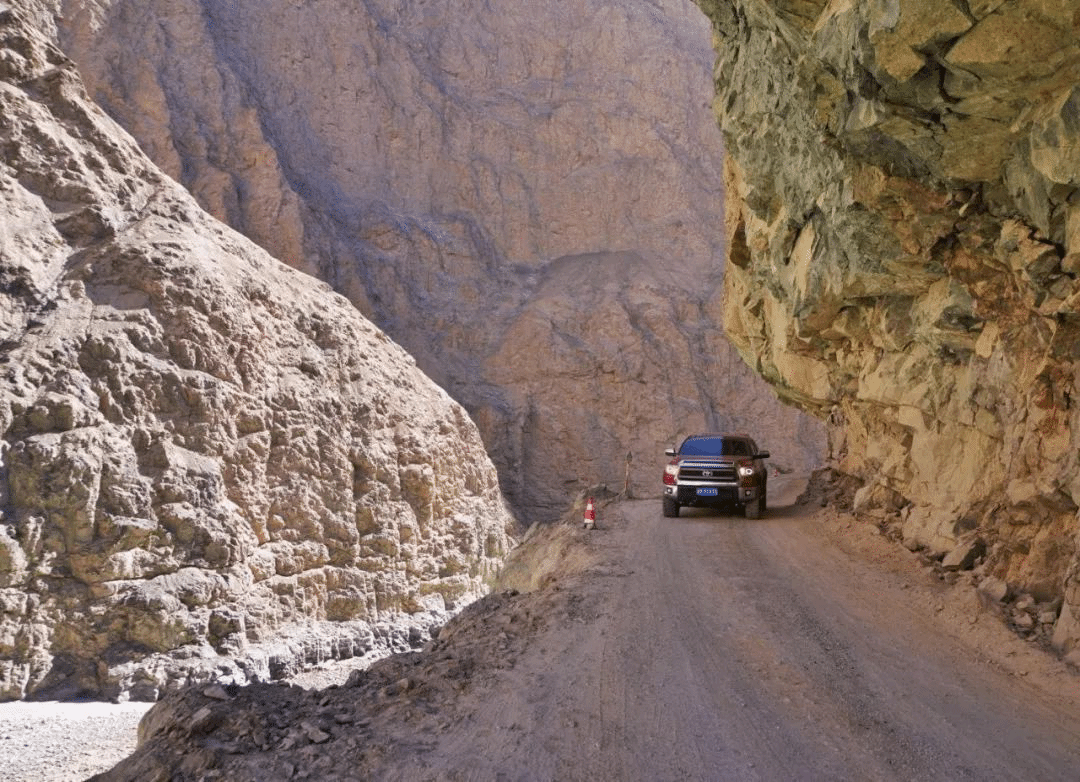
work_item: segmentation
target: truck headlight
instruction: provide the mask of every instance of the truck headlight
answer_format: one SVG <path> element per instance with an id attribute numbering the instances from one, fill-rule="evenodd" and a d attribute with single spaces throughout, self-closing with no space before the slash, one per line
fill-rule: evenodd
<path id="1" fill-rule="evenodd" d="M 741 477 L 751 477 L 754 475 L 754 471 L 753 467 L 744 465 L 739 467 L 739 473 Z"/>

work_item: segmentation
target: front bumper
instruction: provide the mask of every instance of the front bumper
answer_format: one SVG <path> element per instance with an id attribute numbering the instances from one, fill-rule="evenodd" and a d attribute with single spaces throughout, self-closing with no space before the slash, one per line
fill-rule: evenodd
<path id="1" fill-rule="evenodd" d="M 688 506 L 706 506 L 736 503 L 745 503 L 750 502 L 758 498 L 760 491 L 757 486 L 743 487 L 732 484 L 716 484 L 697 483 L 693 484 L 664 485 L 664 496 L 672 497 L 679 505 Z M 698 494 L 698 488 L 716 489 L 716 494 L 703 496 Z"/>

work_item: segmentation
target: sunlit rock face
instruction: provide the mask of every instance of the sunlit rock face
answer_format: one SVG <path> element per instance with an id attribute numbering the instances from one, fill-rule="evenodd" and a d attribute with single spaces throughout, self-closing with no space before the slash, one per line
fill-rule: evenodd
<path id="1" fill-rule="evenodd" d="M 741 352 L 785 397 L 831 421 L 831 456 L 869 484 L 860 499 L 866 507 L 902 508 L 905 542 L 943 555 L 974 534 L 988 543 L 986 570 L 1049 604 L 1065 598 L 1052 640 L 1065 650 L 1080 642 L 1080 574 L 1077 563 L 1077 507 L 1080 502 L 1078 363 L 1080 356 L 1080 16 L 1072 2 L 784 2 L 699 0 L 718 32 L 717 105 L 728 151 L 729 257 L 725 324 Z"/>
<path id="2" fill-rule="evenodd" d="M 747 369 L 720 331 L 724 249 L 722 148 L 711 108 L 713 55 L 708 22 L 687 0 L 646 3 L 604 0 L 487 3 L 457 0 L 293 3 L 282 0 L 135 0 L 31 3 L 84 73 L 91 93 L 168 173 L 187 186 L 203 206 L 286 262 L 328 281 L 416 356 L 420 365 L 473 413 L 499 469 L 505 492 L 528 518 L 556 517 L 578 489 L 599 482 L 656 495 L 663 448 L 693 430 L 751 430 L 782 466 L 816 464 L 825 450 L 819 423 L 777 402 L 771 390 Z"/>
<path id="3" fill-rule="evenodd" d="M 125 132 L 90 102 L 72 62 L 4 3 L 0 5 L 0 437 L 0 699 L 40 696 L 156 697 L 164 689 L 190 681 L 269 679 L 309 662 L 364 653 L 374 646 L 382 624 L 403 616 L 423 617 L 417 631 L 485 591 L 511 544 L 512 521 L 478 432 L 462 408 L 418 369 L 413 359 L 327 285 L 286 266 L 202 211 L 182 188 L 158 170 Z"/>

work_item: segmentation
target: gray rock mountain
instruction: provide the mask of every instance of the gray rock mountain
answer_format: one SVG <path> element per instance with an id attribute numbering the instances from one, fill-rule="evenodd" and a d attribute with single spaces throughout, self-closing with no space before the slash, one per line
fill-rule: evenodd
<path id="1" fill-rule="evenodd" d="M 708 23 L 689 1 L 566 0 L 552 3 L 431 0 L 426 3 L 258 0 L 26 0 L 83 72 L 91 95 L 130 132 L 158 165 L 190 189 L 202 206 L 286 262 L 329 282 L 415 356 L 421 367 L 471 412 L 498 467 L 506 495 L 530 518 L 556 518 L 579 489 L 598 483 L 656 493 L 664 448 L 692 430 L 752 430 L 782 466 L 816 465 L 825 449 L 821 424 L 777 402 L 772 391 L 746 368 L 722 333 L 720 293 L 724 262 L 722 148 L 711 109 L 713 53 Z"/>

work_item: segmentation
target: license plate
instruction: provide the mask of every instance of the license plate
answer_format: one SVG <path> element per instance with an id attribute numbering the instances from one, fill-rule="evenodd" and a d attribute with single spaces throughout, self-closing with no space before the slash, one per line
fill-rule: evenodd
<path id="1" fill-rule="evenodd" d="M 718 496 L 718 489 L 709 487 L 701 487 L 696 489 L 697 496 Z"/>

